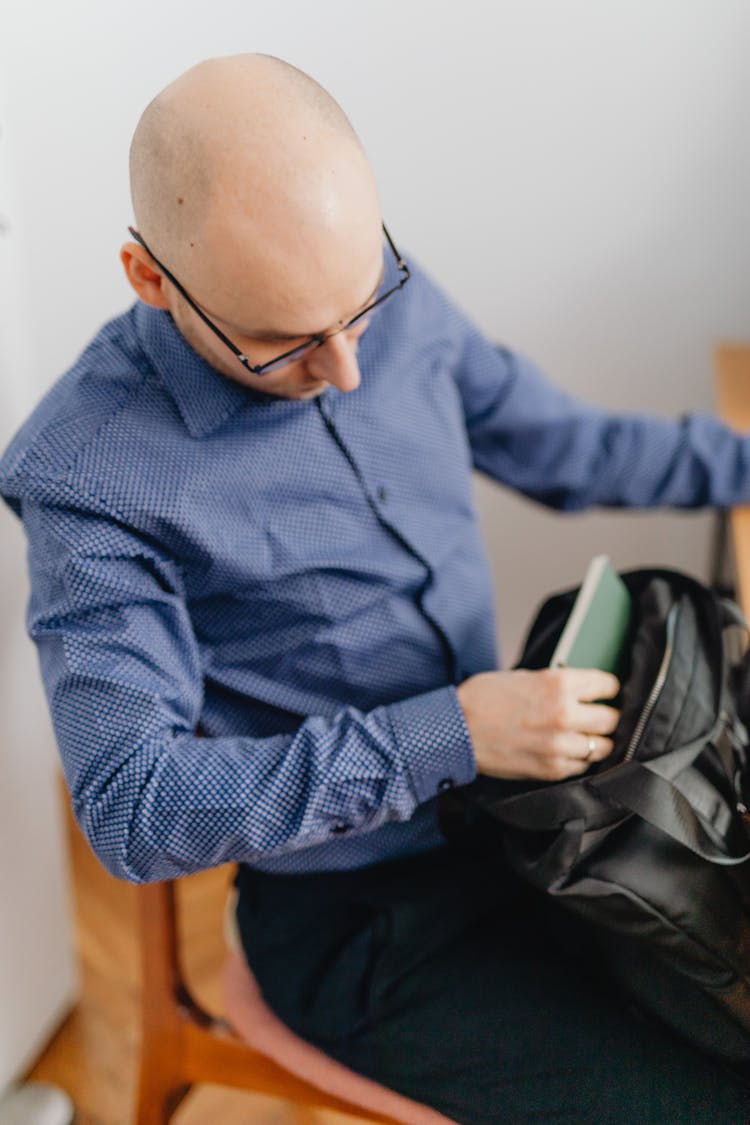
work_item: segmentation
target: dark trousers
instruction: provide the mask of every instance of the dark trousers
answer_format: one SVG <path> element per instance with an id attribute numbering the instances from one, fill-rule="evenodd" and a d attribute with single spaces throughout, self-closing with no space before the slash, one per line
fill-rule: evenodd
<path id="1" fill-rule="evenodd" d="M 292 1029 L 353 1069 L 438 1110 L 462 1125 L 509 1125 L 532 1122 L 547 1125 L 740 1124 L 750 1120 L 747 1089 L 711 1059 L 631 1011 L 605 979 L 586 943 L 507 871 L 473 850 L 451 847 L 354 871 L 298 876 L 269 876 L 240 864 L 235 881 L 238 891 L 237 919 L 245 953 L 269 1004 Z"/>

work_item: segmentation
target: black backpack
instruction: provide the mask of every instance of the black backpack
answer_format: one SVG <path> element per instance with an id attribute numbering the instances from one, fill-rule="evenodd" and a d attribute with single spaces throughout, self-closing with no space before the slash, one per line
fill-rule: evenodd
<path id="1" fill-rule="evenodd" d="M 750 686 L 747 627 L 737 605 L 684 574 L 669 570 L 638 570 L 621 574 L 633 597 L 635 612 L 617 706 L 622 710 L 611 755 L 581 776 L 562 782 L 509 782 L 485 777 L 442 795 L 441 821 L 449 838 L 478 832 L 503 849 L 506 861 L 523 878 L 586 923 L 612 974 L 642 1009 L 748 1076 L 750 1070 L 750 842 L 745 820 Z M 546 667 L 578 591 L 573 589 L 547 599 L 533 622 L 518 666 L 532 669 Z"/>

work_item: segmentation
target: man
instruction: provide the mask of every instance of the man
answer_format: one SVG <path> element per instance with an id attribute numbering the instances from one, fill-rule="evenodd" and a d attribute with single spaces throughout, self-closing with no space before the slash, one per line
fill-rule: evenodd
<path id="1" fill-rule="evenodd" d="M 553 389 L 526 359 L 490 346 L 385 231 L 368 160 L 341 109 L 310 77 L 269 56 L 243 55 L 200 63 L 170 85 L 145 109 L 131 144 L 131 185 L 137 226 L 120 256 L 139 302 L 103 329 L 20 430 L 0 464 L 0 487 L 28 535 L 32 591 L 28 614 L 76 815 L 100 861 L 117 877 L 144 883 L 236 861 L 242 942 L 269 1001 L 292 1027 L 353 1067 L 461 1122 L 736 1122 L 743 1118 L 743 1096 L 734 1079 L 671 1037 L 618 1009 L 586 958 L 561 954 L 510 877 L 474 847 L 447 846 L 437 819 L 438 794 L 477 775 L 547 779 L 574 776 L 611 751 L 617 680 L 598 671 L 497 671 L 489 581 L 471 493 L 472 466 L 552 506 L 729 504 L 750 495 L 749 444 L 706 416 L 674 423 L 634 416 L 610 417 Z"/>

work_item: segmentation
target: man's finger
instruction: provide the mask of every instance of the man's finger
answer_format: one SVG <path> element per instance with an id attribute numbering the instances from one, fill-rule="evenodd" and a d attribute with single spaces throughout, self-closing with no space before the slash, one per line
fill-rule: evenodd
<path id="1" fill-rule="evenodd" d="M 587 763 L 603 760 L 612 752 L 614 744 L 612 740 L 606 737 L 590 735 L 579 736 L 580 752 L 574 756 Z"/>
<path id="2" fill-rule="evenodd" d="M 596 669 L 576 669 L 570 668 L 565 670 L 569 684 L 576 698 L 583 702 L 592 702 L 597 700 L 614 698 L 620 690 L 620 682 L 613 674 Z"/>
<path id="3" fill-rule="evenodd" d="M 583 774 L 589 769 L 591 765 L 606 759 L 612 753 L 613 745 L 611 740 L 599 737 L 585 740 L 586 751 L 571 758 L 571 776 Z"/>
<path id="4" fill-rule="evenodd" d="M 571 713 L 571 719 L 570 726 L 572 730 L 591 734 L 607 735 L 612 733 L 616 729 L 621 713 L 615 708 L 605 704 L 584 704 L 577 705 Z"/>
<path id="5" fill-rule="evenodd" d="M 612 739 L 605 736 L 578 732 L 568 732 L 568 733 L 555 736 L 554 743 L 546 745 L 554 747 L 554 752 L 576 761 L 582 760 L 598 761 L 608 756 L 612 751 L 614 745 Z"/>

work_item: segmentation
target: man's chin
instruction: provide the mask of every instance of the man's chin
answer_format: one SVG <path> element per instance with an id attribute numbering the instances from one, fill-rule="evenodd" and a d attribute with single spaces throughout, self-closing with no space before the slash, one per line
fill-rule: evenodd
<path id="1" fill-rule="evenodd" d="M 307 387 L 302 387 L 289 396 L 298 399 L 305 399 L 319 396 L 329 385 L 325 382 L 319 382 Z"/>

